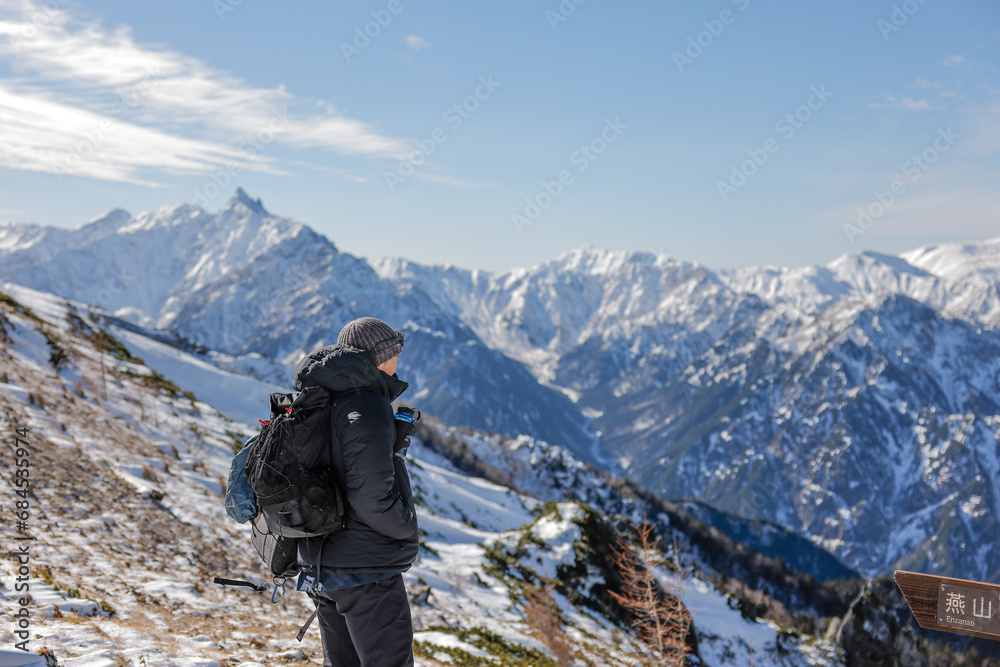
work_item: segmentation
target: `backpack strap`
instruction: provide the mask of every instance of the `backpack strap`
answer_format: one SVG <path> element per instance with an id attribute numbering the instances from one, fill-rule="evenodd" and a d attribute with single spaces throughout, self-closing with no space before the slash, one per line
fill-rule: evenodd
<path id="1" fill-rule="evenodd" d="M 218 577 L 214 577 L 214 583 L 229 586 L 239 586 L 251 588 L 254 592 L 263 592 L 267 590 L 267 586 L 263 584 L 256 584 L 252 582 L 241 580 L 237 580 Z"/>
<path id="2" fill-rule="evenodd" d="M 318 605 L 312 613 L 308 618 L 305 623 L 300 629 L 296 637 L 297 641 L 301 642 L 306 632 L 317 615 L 318 611 Z"/>

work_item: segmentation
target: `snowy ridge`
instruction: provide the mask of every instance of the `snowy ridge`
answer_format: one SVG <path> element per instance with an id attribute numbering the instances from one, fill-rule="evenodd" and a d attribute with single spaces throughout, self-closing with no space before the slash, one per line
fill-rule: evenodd
<path id="1" fill-rule="evenodd" d="M 297 223 L 279 220 L 241 190 L 223 210 L 213 215 L 185 204 L 127 218 L 121 211 L 91 224 L 93 243 L 66 243 L 63 231 L 0 224 L 0 278 L 106 306 L 121 317 L 169 328 L 196 343 L 240 359 L 256 354 L 284 365 L 325 342 L 350 318 L 374 314 L 405 330 L 407 374 L 415 401 L 450 424 L 545 440 L 670 498 L 692 498 L 749 518 L 776 521 L 828 548 L 851 566 L 871 575 L 909 564 L 945 575 L 1000 577 L 1000 556 L 976 557 L 999 535 L 995 448 L 1000 400 L 1000 368 L 996 365 L 1000 312 L 1000 241 L 929 246 L 896 257 L 870 252 L 846 255 L 823 267 L 769 267 L 719 271 L 653 253 L 577 249 L 542 265 L 495 274 L 388 259 L 368 263 L 341 252 Z M 119 264 L 135 256 L 143 266 Z"/>
<path id="2" fill-rule="evenodd" d="M 531 269 L 517 269 L 498 275 L 449 269 L 435 270 L 399 260 L 375 260 L 372 265 L 384 277 L 417 287 L 460 310 L 463 318 L 486 343 L 527 364 L 537 376 L 547 381 L 554 380 L 554 367 L 573 351 L 594 343 L 605 344 L 624 339 L 638 339 L 642 350 L 687 359 L 683 352 L 675 350 L 678 335 L 691 329 L 708 337 L 721 334 L 734 311 L 741 307 L 743 299 L 728 289 L 713 273 L 697 265 L 647 253 L 608 252 L 586 247 Z"/>
<path id="3" fill-rule="evenodd" d="M 374 263 L 381 275 L 452 301 L 479 336 L 531 367 L 538 378 L 570 395 L 601 435 L 604 454 L 614 456 L 631 478 L 671 498 L 695 497 L 732 513 L 775 521 L 812 538 L 871 576 L 907 565 L 945 574 L 994 578 L 1000 573 L 1000 559 L 979 556 L 997 533 L 996 509 L 966 512 L 1000 497 L 993 472 L 1000 411 L 1000 368 L 997 364 L 1000 316 L 1000 239 L 981 243 L 927 247 L 896 257 L 869 252 L 843 256 L 825 267 L 744 269 L 717 272 L 657 255 L 581 249 L 536 267 L 485 276 L 385 259 Z"/>
<path id="4" fill-rule="evenodd" d="M 29 430 L 34 476 L 29 532 L 37 538 L 31 567 L 33 648 L 50 648 L 62 666 L 83 667 L 130 664 L 212 667 L 239 662 L 248 666 L 320 661 L 317 634 L 309 633 L 301 645 L 294 641 L 295 630 L 308 614 L 307 597 L 290 591 L 277 606 L 262 596 L 211 585 L 214 575 L 261 579 L 260 567 L 249 547 L 247 529 L 224 516 L 223 494 L 232 448 L 256 429 L 228 418 L 197 395 L 201 388 L 209 399 L 246 400 L 239 412 L 252 415 L 270 387 L 249 378 L 213 371 L 202 359 L 123 330 L 123 345 L 103 334 L 98 312 L 55 296 L 7 285 L 17 295 L 0 303 L 0 397 L 4 414 Z M 584 518 L 594 511 L 571 501 L 546 505 L 531 496 L 421 460 L 410 461 L 423 538 L 420 559 L 405 577 L 414 602 L 418 665 L 425 667 L 473 658 L 498 666 L 513 655 L 533 655 L 540 665 L 556 665 L 551 642 L 528 613 L 520 584 L 496 571 L 490 555 L 502 554 L 528 538 L 537 550 L 516 555 L 536 585 L 558 579 L 559 565 L 574 565 L 587 554 Z M 702 665 L 742 664 L 752 637 L 757 665 L 840 665 L 832 642 L 787 642 L 774 625 L 747 621 L 705 582 L 695 581 L 695 624 L 706 640 Z M 570 664 L 633 665 L 642 650 L 628 629 L 588 607 L 588 588 L 577 586 L 572 599 L 556 590 L 550 594 L 561 641 L 574 655 Z M 6 559 L 0 567 L 0 596 L 7 605 L 15 563 Z M 10 642 L 12 619 L 4 611 L 0 641 Z M 599 583 L 600 569 L 581 561 L 589 583 Z M 4 523 L 0 532 L 10 538 L 14 528 Z"/>

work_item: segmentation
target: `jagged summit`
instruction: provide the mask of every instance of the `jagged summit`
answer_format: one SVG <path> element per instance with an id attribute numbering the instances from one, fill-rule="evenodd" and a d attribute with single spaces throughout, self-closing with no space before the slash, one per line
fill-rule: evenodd
<path id="1" fill-rule="evenodd" d="M 246 208 L 249 212 L 266 216 L 273 215 L 263 206 L 261 198 L 254 199 L 248 195 L 242 187 L 238 187 L 230 200 L 220 211 L 220 213 L 228 211 L 235 211 L 240 207 Z"/>
<path id="2" fill-rule="evenodd" d="M 242 289 L 254 289 L 239 277 L 247 266 L 270 267 L 269 280 L 286 275 L 299 277 L 321 271 L 338 252 L 331 242 L 295 220 L 273 215 L 265 209 L 260 199 L 253 198 L 239 187 L 226 206 L 213 214 L 191 203 L 171 204 L 133 215 L 119 208 L 71 230 L 52 227 L 17 227 L 0 224 L 0 277 L 39 287 L 70 298 L 99 305 L 142 326 L 165 327 L 171 324 L 182 303 L 216 294 L 215 290 L 232 290 L 237 283 L 244 282 Z M 219 322 L 211 328 L 239 340 Z M 274 292 L 263 286 L 256 288 L 259 295 Z"/>

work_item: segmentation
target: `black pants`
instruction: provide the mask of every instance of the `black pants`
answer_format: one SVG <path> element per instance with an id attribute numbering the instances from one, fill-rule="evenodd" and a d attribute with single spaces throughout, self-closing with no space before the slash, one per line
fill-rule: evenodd
<path id="1" fill-rule="evenodd" d="M 414 663 L 412 649 L 413 633 L 409 603 L 401 573 L 376 582 L 344 589 L 309 593 L 317 607 L 317 618 L 320 628 L 325 658 L 323 667 L 412 667 Z"/>

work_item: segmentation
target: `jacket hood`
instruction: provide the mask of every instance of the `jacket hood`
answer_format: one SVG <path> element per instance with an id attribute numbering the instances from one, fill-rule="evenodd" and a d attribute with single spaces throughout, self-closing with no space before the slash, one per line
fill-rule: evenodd
<path id="1" fill-rule="evenodd" d="M 336 344 L 318 349 L 307 356 L 297 364 L 293 377 L 293 390 L 300 391 L 309 386 L 319 386 L 335 393 L 341 393 L 356 389 L 366 389 L 378 392 L 392 402 L 409 386 L 395 375 L 390 375 L 378 369 L 366 351 L 344 344 Z"/>

